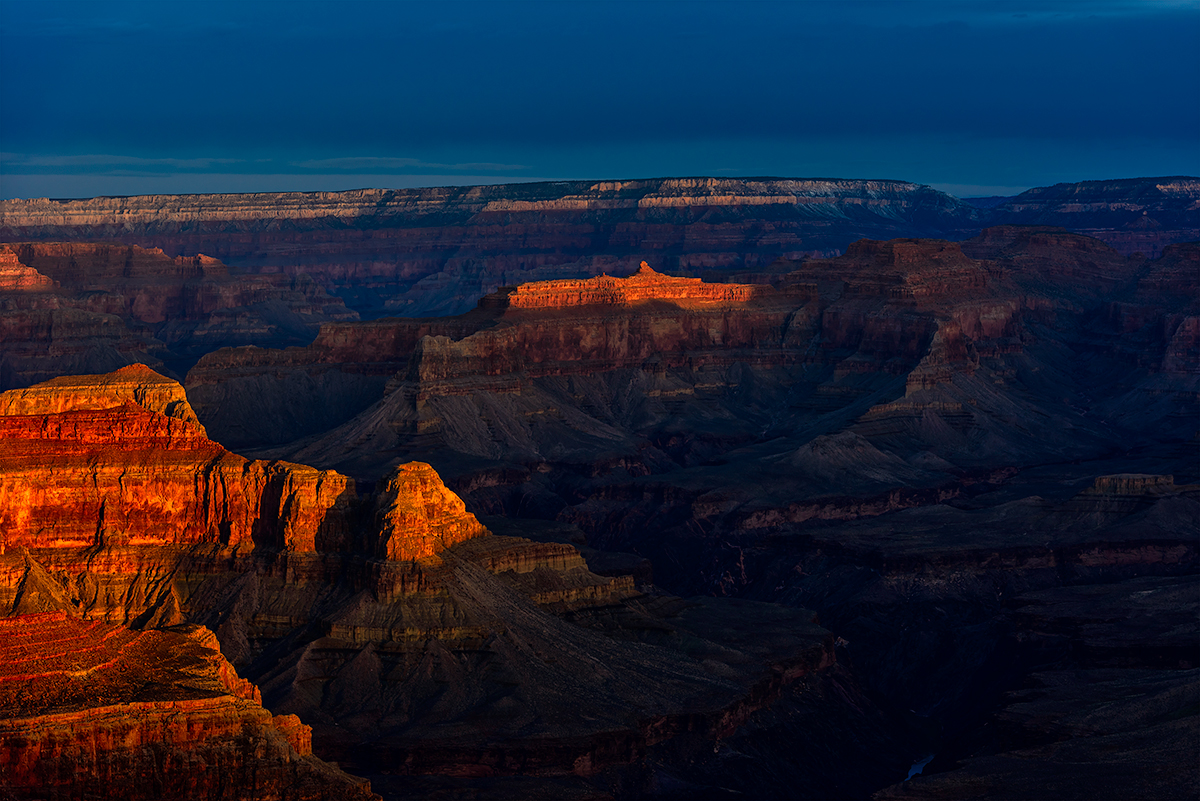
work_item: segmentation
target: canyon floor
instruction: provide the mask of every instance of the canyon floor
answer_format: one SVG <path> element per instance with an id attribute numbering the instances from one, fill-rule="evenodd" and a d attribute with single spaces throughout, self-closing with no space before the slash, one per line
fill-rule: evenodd
<path id="1" fill-rule="evenodd" d="M 1194 799 L 1200 783 L 1200 250 L 1184 200 L 1195 178 L 1050 187 L 986 213 L 897 182 L 530 187 L 528 197 L 412 193 L 372 199 L 351 227 L 296 200 L 294 230 L 262 229 L 254 206 L 297 199 L 227 196 L 211 221 L 181 224 L 176 211 L 124 200 L 135 235 L 118 245 L 48 239 L 85 228 L 108 238 L 112 198 L 30 209 L 0 261 L 0 602 L 10 658 L 0 680 L 0 780 L 15 798 L 115 797 L 113 776 L 137 776 L 123 797 L 594 799 L 820 798 Z M 220 239 L 221 213 L 236 219 L 228 246 L 250 261 L 269 250 L 297 269 L 258 270 L 140 247 Z M 413 274 L 401 276 L 362 254 L 402 242 Z M 513 252 L 513 286 L 489 286 L 489 252 Z M 1085 234 L 1057 227 L 1083 197 L 1093 204 Z M 450 241 L 479 249 L 470 271 L 447 256 Z M 809 240 L 823 218 L 844 227 Z M 578 257 L 602 235 L 603 245 L 585 266 Z M 322 198 L 336 211 L 354 198 Z"/>

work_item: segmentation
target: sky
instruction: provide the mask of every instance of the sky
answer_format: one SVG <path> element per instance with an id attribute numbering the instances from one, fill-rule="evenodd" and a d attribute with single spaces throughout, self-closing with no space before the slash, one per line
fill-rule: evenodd
<path id="1" fill-rule="evenodd" d="M 959 196 L 1012 195 L 1031 187 L 1079 180 L 1200 173 L 1200 0 L 1036 0 L 876 0 L 869 2 L 382 2 L 68 2 L 0 0 L 0 198 L 215 192 L 296 191 L 676 176 L 894 178 L 929 184 Z"/>

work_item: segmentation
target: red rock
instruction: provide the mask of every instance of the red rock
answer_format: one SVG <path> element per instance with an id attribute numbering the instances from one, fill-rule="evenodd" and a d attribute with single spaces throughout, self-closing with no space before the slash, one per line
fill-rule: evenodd
<path id="1" fill-rule="evenodd" d="M 0 618 L 0 784 L 22 795 L 47 793 L 62 799 L 142 799 L 215 797 L 271 799 L 375 798 L 368 785 L 311 756 L 311 730 L 294 716 L 273 716 L 262 707 L 257 688 L 242 679 L 220 653 L 215 637 L 204 627 L 192 626 L 169 631 L 134 631 L 110 624 L 80 621 L 61 612 Z"/>
<path id="2" fill-rule="evenodd" d="M 648 301 L 666 301 L 683 306 L 708 303 L 740 303 L 751 299 L 760 288 L 751 285 L 703 283 L 699 278 L 680 278 L 663 275 L 654 270 L 643 260 L 637 273 L 627 278 L 613 278 L 606 275 L 587 279 L 538 282 L 519 286 L 510 292 L 486 298 L 480 302 L 485 306 L 496 302 L 512 308 L 533 309 L 561 309 L 575 306 L 602 305 L 627 305 Z"/>
<path id="3" fill-rule="evenodd" d="M 431 466 L 418 462 L 412 462 L 398 467 L 383 480 L 376 499 L 376 517 L 380 530 L 380 556 L 390 560 L 403 561 L 426 559 L 456 544 L 487 533 L 475 516 L 467 512 L 461 499 L 446 487 Z"/>
<path id="4" fill-rule="evenodd" d="M 0 293 L 15 292 L 41 292 L 53 290 L 57 285 L 54 280 L 40 273 L 35 269 L 20 263 L 16 253 L 9 247 L 0 247 Z"/>
<path id="5" fill-rule="evenodd" d="M 346 506 L 356 493 L 348 478 L 284 462 L 250 462 L 206 438 L 179 385 L 137 364 L 108 375 L 68 377 L 0 395 L 0 549 L 22 546 L 71 548 L 90 545 L 211 544 L 249 548 L 261 545 L 304 553 L 342 541 L 346 528 Z"/>

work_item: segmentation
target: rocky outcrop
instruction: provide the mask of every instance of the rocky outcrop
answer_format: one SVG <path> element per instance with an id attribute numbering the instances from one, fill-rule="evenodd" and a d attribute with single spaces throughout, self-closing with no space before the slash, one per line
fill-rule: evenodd
<path id="1" fill-rule="evenodd" d="M 274 716 L 262 707 L 256 687 L 239 678 L 220 652 L 210 631 L 194 626 L 165 631 L 133 631 L 114 625 L 82 621 L 59 612 L 0 619 L 0 639 L 4 655 L 0 678 L 0 784 L 17 798 L 140 799 L 218 797 L 236 799 L 377 799 L 367 782 L 350 776 L 312 756 L 310 729 L 292 715 Z"/>
<path id="2" fill-rule="evenodd" d="M 108 374 L 63 376 L 25 389 L 10 391 L 0 394 L 0 416 L 21 416 L 57 414 L 70 411 L 109 409 L 129 402 L 161 415 L 189 423 L 202 437 L 206 433 L 193 411 L 181 386 L 176 382 L 141 364 L 133 364 Z"/>
<path id="3" fill-rule="evenodd" d="M 343 476 L 297 465 L 246 461 L 206 438 L 179 385 L 141 366 L 132 366 L 105 376 L 66 377 L 30 388 L 0 394 L 0 427 L 6 444 L 0 456 L 0 515 L 4 531 L 1 548 L 219 544 L 232 547 L 264 546 L 304 552 L 315 550 L 315 539 L 338 538 L 347 526 L 344 516 L 355 491 Z"/>
<path id="4" fill-rule="evenodd" d="M 0 292 L 41 292 L 52 291 L 57 285 L 54 280 L 40 273 L 35 269 L 20 262 L 16 253 L 10 247 L 0 247 Z"/>
<path id="5" fill-rule="evenodd" d="M 666 301 L 678 305 L 687 305 L 711 303 L 741 303 L 751 299 L 760 288 L 753 285 L 737 284 L 707 284 L 696 278 L 680 278 L 659 274 L 643 260 L 636 274 L 623 279 L 604 276 L 578 280 L 548 281 L 521 285 L 508 292 L 501 292 L 498 296 L 488 296 L 480 302 L 485 306 L 493 304 L 522 309 L 562 309 L 578 306 L 603 305 L 627 305 L 649 301 Z"/>
<path id="6" fill-rule="evenodd" d="M 383 480 L 376 497 L 376 517 L 380 530 L 380 556 L 389 560 L 402 561 L 426 559 L 458 543 L 483 535 L 486 531 L 474 516 L 466 511 L 461 499 L 445 487 L 435 471 L 427 464 L 412 462 L 398 467 Z"/>

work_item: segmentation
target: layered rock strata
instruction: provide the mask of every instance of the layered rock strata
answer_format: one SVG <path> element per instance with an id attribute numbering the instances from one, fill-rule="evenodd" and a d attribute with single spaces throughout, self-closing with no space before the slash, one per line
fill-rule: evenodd
<path id="1" fill-rule="evenodd" d="M 230 271 L 223 263 L 203 255 L 169 258 L 160 250 L 114 244 L 20 243 L 0 247 L 0 389 L 24 386 L 55 375 L 111 369 L 135 361 L 186 368 L 198 355 L 223 345 L 251 343 L 278 345 L 308 343 L 322 322 L 358 318 L 337 299 L 328 295 L 307 276 L 251 276 Z"/>
<path id="2" fill-rule="evenodd" d="M 644 770 L 648 752 L 674 759 L 708 748 L 789 693 L 806 675 L 815 681 L 834 664 L 832 641 L 805 610 L 682 599 L 640 592 L 629 575 L 599 576 L 570 544 L 490 535 L 427 464 L 401 464 L 365 499 L 344 476 L 291 464 L 247 461 L 209 441 L 178 404 L 173 418 L 147 407 L 170 404 L 171 393 L 139 393 L 129 388 L 157 384 L 137 366 L 115 375 L 66 379 L 6 394 L 0 483 L 7 551 L 0 555 L 0 601 L 15 614 L 49 612 L 83 618 L 81 640 L 98 631 L 114 645 L 158 642 L 159 631 L 140 634 L 98 622 L 126 623 L 138 628 L 199 624 L 211 627 L 226 658 L 255 681 L 272 711 L 310 724 L 318 751 L 366 773 L 508 777 L 539 774 L 585 783 Z M 230 763 L 230 784 L 269 788 L 270 773 L 248 778 Z M 128 714 L 103 724 L 141 748 Z M 125 757 L 102 741 L 86 759 L 121 765 Z M 175 684 L 165 680 L 148 690 L 147 704 L 173 697 Z M 214 749 L 229 741 L 232 732 L 203 717 L 193 727 L 213 726 Z M 151 706 L 139 719 L 179 740 Z M 304 727 L 287 717 L 278 723 L 301 743 Z M 257 691 L 220 667 L 221 674 L 244 694 Z M 276 759 L 274 747 L 254 740 L 252 751 Z M 55 412 L 30 415 L 37 399 Z M 176 757 L 168 753 L 158 762 L 173 771 Z M 59 657 L 30 645 L 30 656 Z M 240 736 L 259 737 L 247 722 Z"/>
<path id="3" fill-rule="evenodd" d="M 1031 189 L 998 206 L 991 213 L 991 224 L 1043 225 L 1060 226 L 1100 239 L 1124 255 L 1140 253 L 1153 258 L 1163 255 L 1168 245 L 1200 239 L 1200 180 L 1193 176 L 1126 179 L 1059 184 Z"/>
<path id="4" fill-rule="evenodd" d="M 209 254 L 252 271 L 311 274 L 320 284 L 349 298 L 354 308 L 411 315 L 450 314 L 468 310 L 478 297 L 505 286 L 547 279 L 568 279 L 633 272 L 642 258 L 673 273 L 729 272 L 766 266 L 781 256 L 834 255 L 861 237 L 969 235 L 978 230 L 980 215 L 976 208 L 924 186 L 895 181 L 692 178 L 318 193 L 100 198 L 84 201 L 18 200 L 0 204 L 0 238 L 81 240 L 112 238 L 177 255 Z"/>
<path id="5" fill-rule="evenodd" d="M 312 552 L 316 539 L 338 539 L 347 527 L 345 510 L 355 494 L 352 483 L 337 474 L 286 463 L 249 462 L 208 439 L 178 385 L 139 364 L 108 375 L 66 377 L 27 389 L 0 393 L 0 424 L 4 445 L 0 453 L 0 518 L 4 532 L 0 550 L 28 547 L 81 547 L 215 544 L 252 549 L 259 545 Z"/>
<path id="6" fill-rule="evenodd" d="M 0 619 L 4 656 L 0 677 L 0 786 L 16 798 L 103 799 L 217 798 L 286 800 L 317 799 L 378 799 L 365 781 L 350 776 L 312 756 L 311 730 L 292 715 L 274 716 L 262 707 L 257 688 L 240 678 L 221 654 L 212 632 L 196 626 L 157 631 L 133 631 L 114 625 L 83 621 L 59 611 Z"/>

